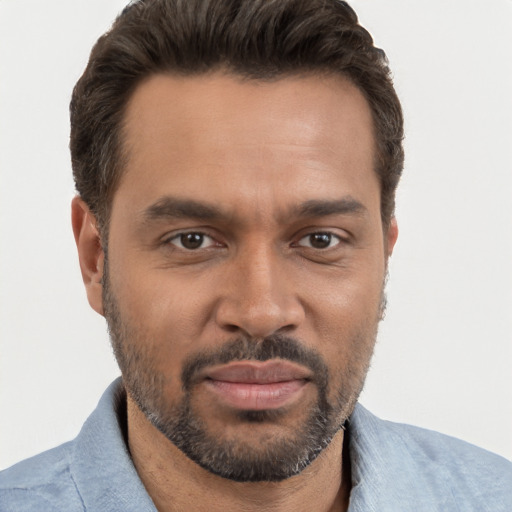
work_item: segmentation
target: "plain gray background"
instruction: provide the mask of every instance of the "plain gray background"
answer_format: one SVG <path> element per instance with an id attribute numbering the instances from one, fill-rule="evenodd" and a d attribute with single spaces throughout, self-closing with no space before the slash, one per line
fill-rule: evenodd
<path id="1" fill-rule="evenodd" d="M 512 0 L 447 0 L 441 3 L 414 0 L 359 0 L 351 2 L 365 25 L 388 54 L 406 116 L 406 169 L 398 196 L 399 239 L 390 267 L 388 315 L 382 327 L 372 367 L 361 402 L 383 418 L 411 423 L 448 433 L 512 458 Z M 82 286 L 69 218 L 73 187 L 68 149 L 68 104 L 72 87 L 85 66 L 91 46 L 126 2 L 117 0 L 0 0 L 0 468 L 74 437 L 109 382 L 119 373 L 109 347 L 104 320 L 89 309 Z"/>

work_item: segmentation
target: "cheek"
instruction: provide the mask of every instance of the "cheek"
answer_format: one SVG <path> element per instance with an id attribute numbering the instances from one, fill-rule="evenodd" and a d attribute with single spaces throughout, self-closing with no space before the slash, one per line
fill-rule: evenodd
<path id="1" fill-rule="evenodd" d="M 374 325 L 379 316 L 384 280 L 384 266 L 377 263 L 373 266 L 367 266 L 328 276 L 308 287 L 305 293 L 305 301 L 311 313 L 311 317 L 315 331 L 319 333 L 329 335 L 336 331 L 341 334 L 358 331 L 369 325 Z"/>
<path id="2" fill-rule="evenodd" d="M 305 339 L 317 339 L 318 347 L 328 365 L 335 371 L 345 372 L 348 370 L 357 374 L 364 373 L 372 354 L 380 318 L 384 273 L 384 265 L 379 265 L 378 260 L 373 267 L 365 266 L 365 270 L 326 279 L 322 286 L 310 287 L 309 297 L 307 303 L 310 315 L 310 321 Z"/>
<path id="3" fill-rule="evenodd" d="M 129 263 L 125 260 L 113 260 L 110 273 L 110 281 L 122 321 L 130 332 L 130 337 L 138 340 L 138 344 L 146 347 L 145 349 L 161 359 L 163 364 L 169 364 L 170 360 L 174 362 L 177 354 L 187 353 L 198 338 L 206 313 L 205 301 L 198 292 L 185 285 L 171 269 L 148 269 L 147 265 L 139 264 L 134 259 Z"/>

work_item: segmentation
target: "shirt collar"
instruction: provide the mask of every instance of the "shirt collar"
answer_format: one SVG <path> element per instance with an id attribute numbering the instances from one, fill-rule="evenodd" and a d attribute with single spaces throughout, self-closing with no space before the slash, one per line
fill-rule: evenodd
<path id="1" fill-rule="evenodd" d="M 455 501 L 442 467 L 433 463 L 427 452 L 415 441 L 413 436 L 406 433 L 404 426 L 379 419 L 358 403 L 349 421 L 350 452 L 352 483 L 349 512 L 396 512 L 396 510 L 414 510 L 415 512 L 458 511 L 459 507 Z"/>
<path id="2" fill-rule="evenodd" d="M 120 510 L 127 512 L 156 512 L 156 508 L 146 491 L 136 471 L 127 448 L 123 431 L 126 424 L 126 402 L 124 389 L 119 378 L 108 387 L 95 410 L 87 420 L 76 440 L 72 456 L 71 471 L 78 490 L 84 503 L 84 510 L 100 510 L 106 512 L 116 512 Z"/>

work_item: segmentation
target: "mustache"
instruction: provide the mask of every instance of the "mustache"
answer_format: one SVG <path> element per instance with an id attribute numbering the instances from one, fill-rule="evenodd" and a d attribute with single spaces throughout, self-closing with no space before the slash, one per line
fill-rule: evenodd
<path id="1" fill-rule="evenodd" d="M 317 384 L 320 388 L 325 389 L 328 381 L 328 368 L 322 357 L 315 351 L 305 346 L 295 338 L 279 334 L 275 334 L 261 339 L 255 339 L 247 337 L 241 337 L 233 340 L 216 349 L 195 354 L 185 361 L 181 375 L 182 384 L 184 391 L 190 391 L 193 385 L 197 383 L 199 374 L 205 367 L 224 364 L 237 361 L 250 360 L 262 362 L 277 358 L 297 363 L 309 369 L 312 373 L 312 381 Z"/>

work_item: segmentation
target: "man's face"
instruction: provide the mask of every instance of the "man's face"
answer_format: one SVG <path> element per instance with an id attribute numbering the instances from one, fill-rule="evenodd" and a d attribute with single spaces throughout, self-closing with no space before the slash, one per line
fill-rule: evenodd
<path id="1" fill-rule="evenodd" d="M 331 440 L 351 412 L 362 387 L 373 348 L 381 311 L 387 255 L 397 237 L 395 227 L 383 234 L 380 213 L 380 187 L 374 168 L 374 145 L 370 110 L 360 91 L 342 78 L 311 77 L 285 78 L 272 82 L 245 81 L 229 75 L 216 74 L 199 77 L 154 76 L 138 87 L 128 106 L 123 139 L 128 157 L 126 169 L 113 199 L 102 304 L 128 394 L 156 427 L 194 461 L 214 473 L 237 480 L 280 480 L 303 470 Z"/>

